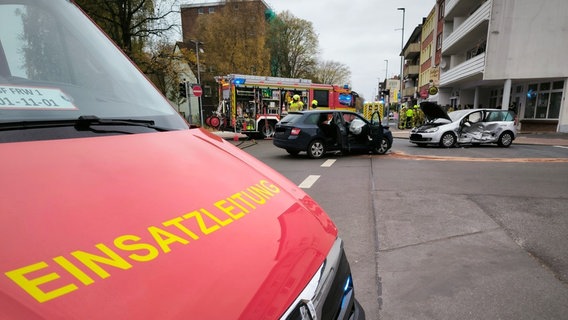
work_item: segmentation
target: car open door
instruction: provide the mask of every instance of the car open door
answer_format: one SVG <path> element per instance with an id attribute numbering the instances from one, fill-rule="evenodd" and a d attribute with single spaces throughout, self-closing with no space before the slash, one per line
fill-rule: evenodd
<path id="1" fill-rule="evenodd" d="M 376 145 L 380 144 L 381 141 L 383 137 L 383 126 L 382 124 L 380 115 L 378 111 L 376 111 L 371 115 L 370 126 L 370 134 L 373 140 L 372 143 Z"/>
<path id="2" fill-rule="evenodd" d="M 349 148 L 348 143 L 348 130 L 346 126 L 346 124 L 341 113 L 339 112 L 334 112 L 333 119 L 333 121 L 336 125 L 339 131 L 338 135 L 340 136 L 340 141 L 337 142 L 341 144 L 341 149 L 347 149 Z"/>

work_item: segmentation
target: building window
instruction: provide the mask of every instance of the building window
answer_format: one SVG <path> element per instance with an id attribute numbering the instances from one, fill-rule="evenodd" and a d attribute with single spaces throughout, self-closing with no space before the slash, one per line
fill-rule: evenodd
<path id="1" fill-rule="evenodd" d="M 439 34 L 438 34 L 436 42 L 436 48 L 437 50 L 441 50 L 442 46 L 443 34 L 441 33 Z"/>
<path id="2" fill-rule="evenodd" d="M 439 4 L 438 19 L 438 20 L 442 20 L 444 18 L 445 2 L 443 1 Z"/>
<path id="3" fill-rule="evenodd" d="M 490 91 L 489 107 L 492 108 L 496 108 L 501 109 L 501 104 L 503 97 L 503 90 L 496 89 Z"/>
<path id="4" fill-rule="evenodd" d="M 208 13 L 210 14 L 215 12 L 215 8 L 214 7 L 210 7 L 209 9 L 208 7 Z"/>
<path id="5" fill-rule="evenodd" d="M 204 8 L 198 8 L 198 14 L 204 14 Z"/>
<path id="6" fill-rule="evenodd" d="M 211 97 L 212 95 L 212 90 L 211 86 L 207 85 L 206 84 L 203 88 L 203 93 L 205 97 Z"/>
<path id="7" fill-rule="evenodd" d="M 558 119 L 559 117 L 562 99 L 564 85 L 564 81 L 555 81 L 553 82 L 548 82 L 529 84 L 527 94 L 527 100 L 524 114 L 524 118 L 529 119 Z"/>

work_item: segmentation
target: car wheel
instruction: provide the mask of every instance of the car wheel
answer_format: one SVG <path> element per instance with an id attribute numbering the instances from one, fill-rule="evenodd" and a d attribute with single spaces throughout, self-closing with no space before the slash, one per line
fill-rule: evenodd
<path id="1" fill-rule="evenodd" d="M 325 146 L 323 141 L 321 140 L 314 140 L 309 144 L 307 149 L 307 153 L 310 158 L 317 159 L 322 158 L 325 152 Z"/>
<path id="2" fill-rule="evenodd" d="M 260 132 L 264 138 L 269 138 L 273 136 L 275 132 L 274 126 L 273 123 L 269 122 L 263 122 Z"/>
<path id="3" fill-rule="evenodd" d="M 456 136 L 451 132 L 447 132 L 443 134 L 440 140 L 440 146 L 448 148 L 453 147 L 456 143 Z"/>
<path id="4" fill-rule="evenodd" d="M 511 133 L 507 131 L 508 132 L 503 132 L 500 136 L 497 143 L 501 147 L 508 147 L 512 144 L 513 140 L 513 137 Z"/>
<path id="5" fill-rule="evenodd" d="M 299 151 L 297 150 L 290 149 L 286 149 L 287 153 L 293 156 L 295 156 L 299 154 Z"/>
<path id="6" fill-rule="evenodd" d="M 378 154 L 384 154 L 388 151 L 389 147 L 388 145 L 388 141 L 386 137 L 383 137 L 381 140 L 380 144 L 377 146 L 373 147 L 373 153 Z"/>

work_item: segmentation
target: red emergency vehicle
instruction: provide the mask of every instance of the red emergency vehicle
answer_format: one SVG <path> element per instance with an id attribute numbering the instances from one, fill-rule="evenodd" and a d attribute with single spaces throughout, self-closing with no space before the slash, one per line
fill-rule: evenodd
<path id="1" fill-rule="evenodd" d="M 355 105 L 358 95 L 348 86 L 344 86 L 312 83 L 310 79 L 272 77 L 234 74 L 216 77 L 219 87 L 219 95 L 220 99 L 217 111 L 206 119 L 206 123 L 210 126 L 219 129 L 229 128 L 252 137 L 271 137 L 274 133 L 275 124 L 286 114 L 293 96 L 298 95 L 303 103 L 305 109 L 311 108 L 312 101 L 316 99 L 318 109 L 342 109 L 355 111 Z"/>
<path id="2" fill-rule="evenodd" d="M 0 320 L 135 319 L 364 319 L 364 313 L 355 299 L 352 275 L 337 229 L 326 213 L 312 198 L 286 178 L 237 147 L 202 128 L 191 129 L 166 99 L 131 62 L 82 12 L 71 0 L 0 0 L 0 20 L 5 27 L 0 28 Z"/>

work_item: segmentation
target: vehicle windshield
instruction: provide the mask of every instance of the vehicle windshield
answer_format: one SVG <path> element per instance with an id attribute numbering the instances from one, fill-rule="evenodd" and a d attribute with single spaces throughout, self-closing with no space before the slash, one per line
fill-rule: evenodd
<path id="1" fill-rule="evenodd" d="M 188 129 L 187 125 L 170 104 L 117 47 L 69 0 L 0 0 L 0 124 L 18 122 L 77 119 L 81 116 L 94 116 L 99 118 L 152 120 L 155 125 L 173 130 Z"/>

